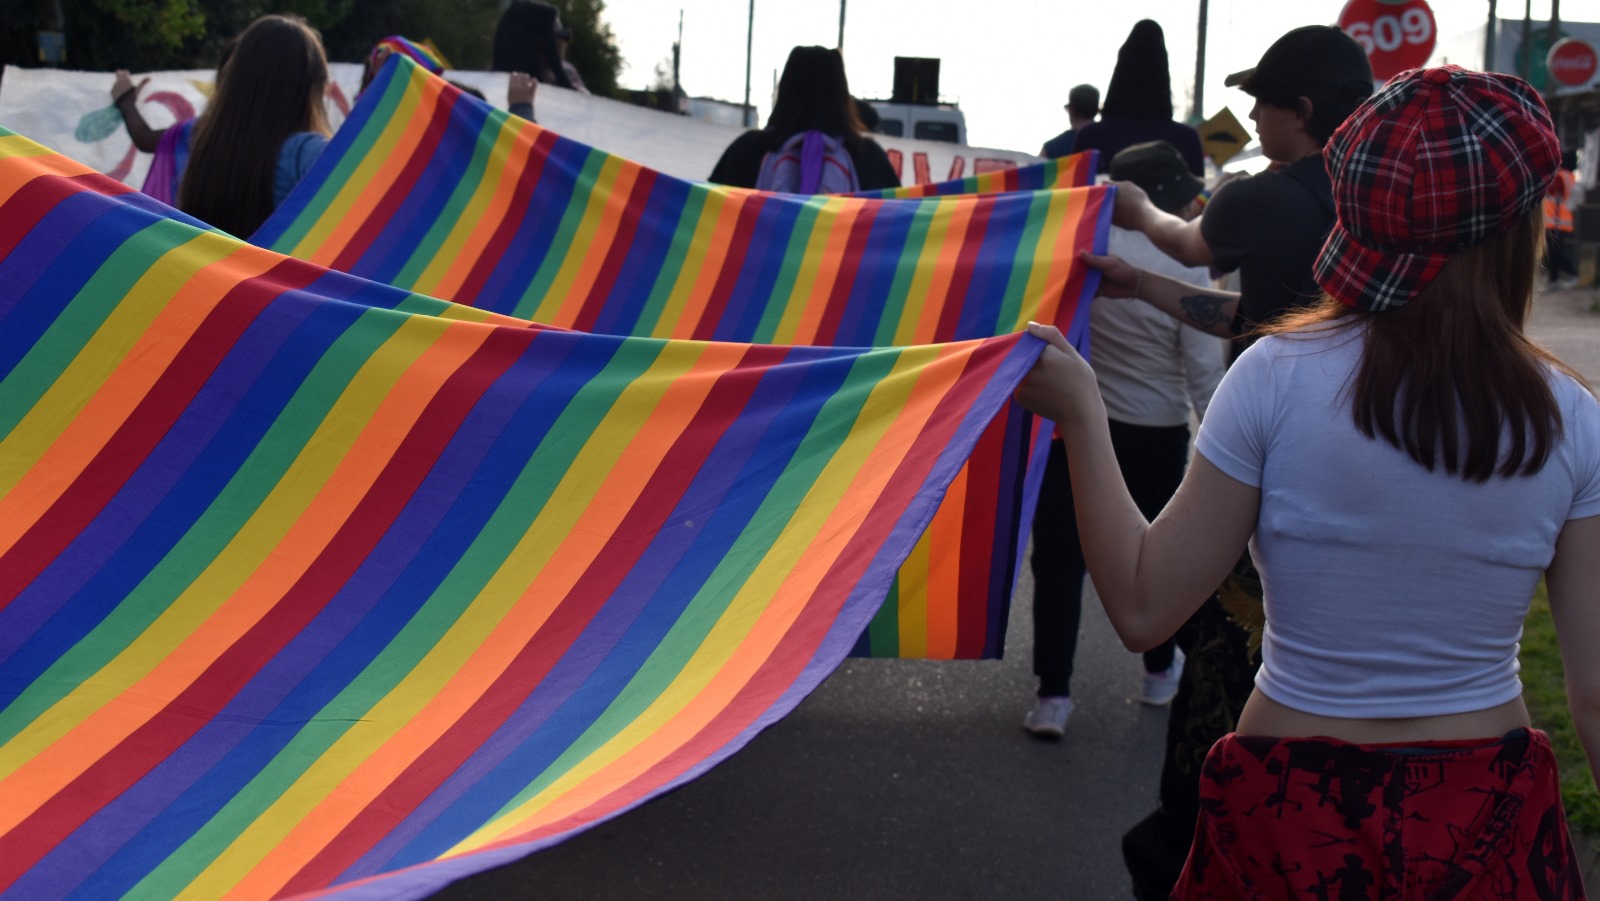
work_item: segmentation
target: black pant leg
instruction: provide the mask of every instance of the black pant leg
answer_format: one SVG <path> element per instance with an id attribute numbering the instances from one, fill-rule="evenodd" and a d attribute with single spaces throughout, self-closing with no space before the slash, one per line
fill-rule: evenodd
<path id="1" fill-rule="evenodd" d="M 1187 425 L 1164 427 L 1141 426 L 1110 420 L 1110 432 L 1115 453 L 1123 478 L 1136 505 L 1146 518 L 1153 521 L 1176 492 L 1187 466 L 1190 433 Z M 1150 673 L 1164 672 L 1174 661 L 1174 642 L 1170 639 L 1143 653 L 1144 670 Z"/>
<path id="2" fill-rule="evenodd" d="M 1082 610 L 1082 586 L 1086 568 L 1081 549 L 1072 498 L 1067 461 L 1063 443 L 1058 437 L 1051 442 L 1032 527 L 1033 546 L 1030 563 L 1034 581 L 1033 616 L 1033 671 L 1040 678 L 1039 695 L 1069 696 Z"/>

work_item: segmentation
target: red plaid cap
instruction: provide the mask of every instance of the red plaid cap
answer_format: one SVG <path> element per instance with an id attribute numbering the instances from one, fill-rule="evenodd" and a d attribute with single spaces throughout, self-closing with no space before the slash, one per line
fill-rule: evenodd
<path id="1" fill-rule="evenodd" d="M 1427 286 L 1453 254 L 1497 236 L 1541 201 L 1560 164 L 1560 149 L 1547 108 L 1535 90 L 1517 77 L 1449 66 L 1409 71 L 1395 77 L 1352 114 L 1331 137 L 1324 155 L 1332 181 L 1337 220 L 1316 262 L 1313 275 L 1326 293 L 1353 307 L 1373 311 L 1397 309 Z"/>

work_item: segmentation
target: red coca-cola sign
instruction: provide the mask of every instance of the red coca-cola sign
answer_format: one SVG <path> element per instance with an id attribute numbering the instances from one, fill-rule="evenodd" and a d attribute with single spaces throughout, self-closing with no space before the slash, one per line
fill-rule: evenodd
<path id="1" fill-rule="evenodd" d="M 1437 38 L 1436 22 L 1427 0 L 1348 0 L 1338 19 L 1338 26 L 1360 45 L 1367 54 L 1375 79 L 1384 81 L 1403 71 L 1424 65 L 1432 54 Z"/>
<path id="2" fill-rule="evenodd" d="M 1585 85 L 1595 76 L 1598 62 L 1596 52 L 1588 43 L 1572 38 L 1564 38 L 1551 46 L 1546 61 L 1546 67 L 1550 78 L 1557 84 L 1568 87 L 1577 87 Z"/>

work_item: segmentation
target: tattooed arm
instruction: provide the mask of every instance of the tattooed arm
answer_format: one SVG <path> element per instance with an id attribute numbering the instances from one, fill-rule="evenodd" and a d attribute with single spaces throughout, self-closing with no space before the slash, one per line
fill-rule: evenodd
<path id="1" fill-rule="evenodd" d="M 1101 271 L 1102 277 L 1099 293 L 1109 297 L 1137 297 L 1153 305 L 1187 325 L 1207 333 L 1226 338 L 1235 338 L 1232 325 L 1239 300 L 1237 293 L 1204 288 L 1134 267 L 1117 256 L 1101 256 L 1084 252 L 1080 256 L 1084 263 Z"/>

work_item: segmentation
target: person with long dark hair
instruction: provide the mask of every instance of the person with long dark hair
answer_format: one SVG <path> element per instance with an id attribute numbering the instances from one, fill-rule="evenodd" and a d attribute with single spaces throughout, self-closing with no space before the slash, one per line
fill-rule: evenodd
<path id="1" fill-rule="evenodd" d="M 329 71 L 319 34 L 298 16 L 269 15 L 257 19 L 241 34 L 212 99 L 195 124 L 190 157 L 179 187 L 177 207 L 235 236 L 247 237 L 259 227 L 317 159 L 332 133 L 323 106 Z"/>
<path id="2" fill-rule="evenodd" d="M 529 74 L 539 82 L 559 87 L 587 92 L 576 72 L 565 60 L 565 47 L 572 37 L 572 31 L 562 23 L 559 11 L 553 5 L 535 0 L 517 0 L 507 7 L 498 21 L 493 39 L 491 71 Z"/>
<path id="3" fill-rule="evenodd" d="M 1174 898 L 1307 897 L 1448 897 L 1575 899 L 1583 894 L 1547 735 L 1531 727 L 1518 675 L 1518 640 L 1541 575 L 1564 658 L 1572 718 L 1594 770 L 1600 768 L 1600 557 L 1600 401 L 1575 373 L 1524 335 L 1542 246 L 1541 199 L 1559 164 L 1559 144 L 1539 93 L 1518 78 L 1445 66 L 1400 75 L 1356 109 L 1325 149 L 1337 220 L 1314 265 L 1321 301 L 1269 324 L 1223 378 L 1201 426 L 1193 463 L 1177 494 L 1152 523 L 1139 513 L 1120 478 L 1094 373 L 1054 328 L 1029 325 L 1049 345 L 1017 394 L 1024 406 L 1057 423 L 1068 445 L 1077 516 L 1088 566 L 1114 629 L 1132 650 L 1162 642 L 1202 604 L 1249 543 L 1265 589 L 1262 663 L 1235 732 L 1215 743 L 1202 770 L 1200 821 Z M 1105 269 L 1102 295 L 1133 297 L 1139 276 L 1129 266 Z"/>
<path id="4" fill-rule="evenodd" d="M 852 162 L 860 190 L 900 187 L 900 180 L 881 145 L 870 138 L 857 113 L 857 104 L 850 92 L 841 53 L 836 50 L 817 46 L 798 46 L 792 49 L 782 73 L 771 113 L 764 129 L 747 131 L 729 145 L 713 169 L 709 181 L 737 187 L 756 187 L 763 159 L 797 134 L 808 131 L 820 132 L 841 144 Z"/>
<path id="5" fill-rule="evenodd" d="M 1163 29 L 1155 21 L 1146 19 L 1136 23 L 1121 48 L 1100 112 L 1100 121 L 1087 124 L 1076 132 L 1071 152 L 1099 151 L 1098 172 L 1108 172 L 1111 158 L 1127 147 L 1153 141 L 1166 141 L 1177 148 L 1191 172 L 1197 176 L 1204 175 L 1203 153 L 1198 134 L 1194 128 L 1174 120 L 1170 73 Z"/>

